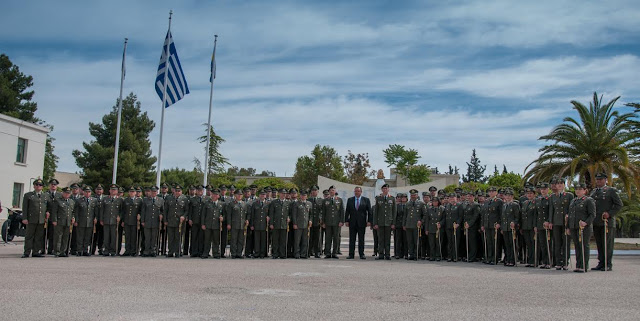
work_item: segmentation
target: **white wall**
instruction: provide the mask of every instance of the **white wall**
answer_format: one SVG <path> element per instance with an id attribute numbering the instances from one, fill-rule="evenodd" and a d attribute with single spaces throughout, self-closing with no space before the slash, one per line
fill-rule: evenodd
<path id="1" fill-rule="evenodd" d="M 2 206 L 11 207 L 12 203 L 14 183 L 23 183 L 23 193 L 32 190 L 32 185 L 33 179 L 42 177 L 43 173 L 46 138 L 49 129 L 19 120 L 15 118 L 0 114 L 0 199 Z M 18 138 L 23 138 L 27 140 L 26 155 L 26 159 L 24 164 L 15 163 L 17 150 Z M 6 216 L 6 208 L 2 213 L 2 217 Z"/>

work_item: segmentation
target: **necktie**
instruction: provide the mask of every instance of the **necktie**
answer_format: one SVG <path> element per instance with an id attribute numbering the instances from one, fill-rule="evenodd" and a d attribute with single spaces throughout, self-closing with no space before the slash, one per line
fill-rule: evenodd
<path id="1" fill-rule="evenodd" d="M 356 210 L 358 210 L 360 201 L 359 202 L 359 198 L 356 198 Z"/>

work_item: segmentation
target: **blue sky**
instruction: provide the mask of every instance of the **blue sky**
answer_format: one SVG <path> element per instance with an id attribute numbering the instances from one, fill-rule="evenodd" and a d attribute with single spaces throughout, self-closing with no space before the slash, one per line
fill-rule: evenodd
<path id="1" fill-rule="evenodd" d="M 97 122 L 112 108 L 118 95 L 123 39 L 129 37 L 125 93 L 134 92 L 157 125 L 151 136 L 153 153 L 157 153 L 161 105 L 153 87 L 170 9 L 174 10 L 172 34 L 192 93 L 166 110 L 162 168 L 177 167 L 192 168 L 193 157 L 202 158 L 203 148 L 195 139 L 203 133 L 208 111 L 210 58 L 214 34 L 218 34 L 217 71 L 214 93 L 213 126 L 226 141 L 221 150 L 234 166 L 272 170 L 278 175 L 293 175 L 296 158 L 309 153 L 315 144 L 332 145 L 340 154 L 368 152 L 374 169 L 385 168 L 382 151 L 388 144 L 401 144 L 418 150 L 424 163 L 443 170 L 450 164 L 464 169 L 474 147 L 489 173 L 494 164 L 521 173 L 543 144 L 537 139 L 572 113 L 570 100 L 588 103 L 595 90 L 607 100 L 622 95 L 618 108 L 625 111 L 624 102 L 639 102 L 640 4 L 635 1 L 541 1 L 523 3 L 516 1 L 447 1 L 430 5 L 423 1 L 334 1 L 312 2 L 288 1 L 18 1 L 4 1 L 0 19 L 0 50 L 26 73 L 34 77 L 35 100 L 39 104 L 38 116 L 55 126 L 56 152 L 60 158 L 59 171 L 78 171 L 70 152 L 90 140 L 88 122 Z"/>

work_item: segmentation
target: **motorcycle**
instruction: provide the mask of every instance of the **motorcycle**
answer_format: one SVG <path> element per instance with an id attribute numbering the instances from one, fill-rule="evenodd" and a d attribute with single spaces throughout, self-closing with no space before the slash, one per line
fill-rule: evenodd
<path id="1" fill-rule="evenodd" d="M 8 216 L 7 220 L 3 224 L 1 230 L 1 236 L 4 243 L 10 242 L 17 236 L 24 237 L 26 233 L 26 226 L 22 222 L 22 209 L 12 209 L 5 207 L 8 211 Z"/>

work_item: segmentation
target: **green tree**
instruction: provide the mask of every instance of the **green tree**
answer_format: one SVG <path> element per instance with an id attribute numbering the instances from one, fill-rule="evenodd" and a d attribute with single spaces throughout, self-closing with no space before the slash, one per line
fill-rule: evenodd
<path id="1" fill-rule="evenodd" d="M 459 185 L 451 184 L 453 185 L 448 185 L 444 188 L 445 192 L 450 193 L 455 191 L 455 188 L 461 188 L 465 191 L 469 191 L 474 192 L 480 190 L 484 192 L 488 189 L 489 185 L 487 184 L 476 182 L 465 182 Z"/>
<path id="2" fill-rule="evenodd" d="M 481 161 L 479 159 L 476 155 L 476 151 L 477 150 L 473 149 L 471 158 L 470 162 L 467 162 L 468 169 L 467 170 L 467 176 L 463 175 L 462 178 L 463 182 L 477 182 L 484 183 L 487 178 L 483 175 L 486 169 L 486 165 L 484 166 L 481 165 Z"/>
<path id="3" fill-rule="evenodd" d="M 593 100 L 588 107 L 577 101 L 570 101 L 580 118 L 577 120 L 571 117 L 564 118 L 563 123 L 553 128 L 550 133 L 539 138 L 551 143 L 540 149 L 541 155 L 527 166 L 526 170 L 525 179 L 536 181 L 548 180 L 554 174 L 562 177 L 569 176 L 572 182 L 576 176 L 590 187 L 595 184 L 595 173 L 600 172 L 606 172 L 609 177 L 609 183 L 613 184 L 612 175 L 618 176 L 629 194 L 633 185 L 640 186 L 640 167 L 629 159 L 628 150 L 637 147 L 637 139 L 638 133 L 633 131 L 637 116 L 633 113 L 622 113 L 612 110 L 619 96 L 605 104 L 602 103 L 602 97 L 598 98 L 598 93 L 594 93 Z"/>
<path id="4" fill-rule="evenodd" d="M 208 162 L 209 163 L 207 167 L 210 175 L 223 172 L 226 165 L 230 165 L 227 158 L 222 155 L 219 150 L 221 144 L 226 141 L 221 137 L 216 134 L 212 125 L 210 129 L 210 134 Z M 199 137 L 198 136 L 198 141 L 204 145 L 204 149 L 206 153 L 207 129 L 207 123 L 203 124 L 205 134 Z M 201 165 L 203 163 L 195 156 L 193 161 L 197 170 L 204 172 Z"/>
<path id="5" fill-rule="evenodd" d="M 487 183 L 489 186 L 493 186 L 505 188 L 511 188 L 516 194 L 520 190 L 523 185 L 523 180 L 521 175 L 512 172 L 508 172 L 510 173 L 505 173 L 498 175 L 493 176 L 489 178 Z"/>
<path id="6" fill-rule="evenodd" d="M 33 85 L 33 77 L 20 72 L 19 67 L 13 64 L 7 55 L 0 53 L 0 113 L 45 127 L 49 128 L 49 132 L 46 139 L 43 178 L 46 181 L 54 177 L 58 162 L 58 158 L 54 152 L 54 147 L 53 143 L 55 139 L 50 135 L 53 130 L 52 126 L 34 116 L 37 109 L 37 103 L 32 101 L 34 90 L 29 90 Z"/>
<path id="7" fill-rule="evenodd" d="M 459 168 L 458 170 L 457 166 L 453 167 L 449 164 L 448 166 L 449 170 L 446 173 L 446 174 L 451 175 L 458 175 L 459 173 Z"/>
<path id="8" fill-rule="evenodd" d="M 271 187 L 291 189 L 292 188 L 298 188 L 296 184 L 288 182 L 286 182 L 283 180 L 279 178 L 273 177 L 264 177 L 266 178 L 261 178 L 254 181 L 253 184 L 254 184 L 259 187 L 257 189 L 261 189 L 265 187 Z"/>
<path id="9" fill-rule="evenodd" d="M 251 167 L 247 168 L 238 168 L 237 166 L 233 166 L 229 168 L 227 168 L 227 175 L 232 176 L 261 176 L 274 177 L 276 173 L 266 170 L 261 171 L 263 172 L 257 173 L 257 170 Z"/>
<path id="10" fill-rule="evenodd" d="M 396 168 L 396 172 L 406 179 L 408 184 L 412 185 L 420 184 L 431 181 L 429 179 L 431 172 L 429 168 L 426 164 L 417 164 L 421 156 L 419 156 L 417 150 L 404 148 L 406 146 L 395 144 L 391 144 L 387 149 L 383 150 L 385 161 L 388 165 L 388 167 L 395 166 Z"/>
<path id="11" fill-rule="evenodd" d="M 161 177 L 161 182 L 166 182 L 172 184 L 177 184 L 181 185 L 185 189 L 190 185 L 200 185 L 203 180 L 203 173 L 194 169 L 189 171 L 185 169 L 176 168 L 162 170 Z"/>
<path id="12" fill-rule="evenodd" d="M 316 184 L 319 175 L 340 181 L 346 181 L 346 177 L 344 175 L 344 169 L 342 164 L 342 160 L 335 149 L 329 146 L 320 146 L 319 144 L 314 147 L 309 156 L 302 156 L 297 159 L 295 173 L 294 171 L 293 180 L 294 184 L 302 188 L 306 188 Z"/>
<path id="13" fill-rule="evenodd" d="M 155 182 L 155 166 L 156 158 L 151 156 L 149 135 L 155 125 L 149 118 L 146 112 L 141 112 L 141 105 L 136 96 L 132 93 L 123 99 L 120 138 L 120 147 L 118 163 L 117 183 L 122 186 L 127 186 L 135 184 L 148 185 Z M 84 151 L 76 150 L 72 153 L 81 172 L 81 177 L 84 183 L 94 186 L 99 183 L 106 184 L 112 180 L 114 150 L 117 121 L 117 110 L 118 100 L 110 112 L 102 117 L 102 123 L 89 123 L 89 131 L 95 140 L 88 143 L 83 141 Z"/>
<path id="14" fill-rule="evenodd" d="M 349 150 L 347 155 L 343 159 L 343 164 L 345 171 L 345 175 L 349 183 L 357 185 L 362 185 L 369 177 L 374 177 L 376 173 L 374 170 L 370 170 L 371 167 L 369 159 L 368 153 L 354 154 Z"/>

